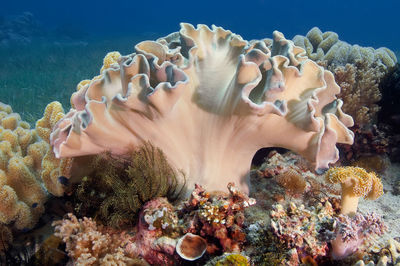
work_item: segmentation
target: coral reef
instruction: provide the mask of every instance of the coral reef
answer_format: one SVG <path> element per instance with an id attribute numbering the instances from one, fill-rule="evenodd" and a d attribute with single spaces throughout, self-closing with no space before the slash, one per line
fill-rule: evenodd
<path id="1" fill-rule="evenodd" d="M 356 60 L 354 63 L 341 66 L 328 65 L 327 68 L 333 72 L 335 77 L 335 80 L 341 88 L 341 92 L 338 94 L 338 98 L 342 99 L 345 104 L 343 106 L 343 111 L 347 113 L 353 117 L 355 124 L 361 127 L 364 125 L 376 123 L 378 111 L 380 110 L 378 103 L 382 97 L 379 86 L 382 79 L 387 73 L 387 69 L 382 66 L 380 66 L 378 61 L 369 62 L 365 60 Z"/>
<path id="2" fill-rule="evenodd" d="M 335 239 L 335 226 L 334 211 L 329 201 L 325 201 L 324 204 L 318 204 L 314 210 L 305 209 L 305 205 L 297 206 L 292 202 L 286 210 L 283 206 L 278 204 L 274 205 L 274 209 L 270 213 L 271 219 L 271 227 L 274 234 L 278 237 L 281 242 L 286 244 L 288 248 L 296 248 L 298 254 L 302 257 L 309 255 L 315 258 L 325 256 L 328 251 L 328 241 Z"/>
<path id="3" fill-rule="evenodd" d="M 396 56 L 393 51 L 389 50 L 388 48 L 382 47 L 375 50 L 371 47 L 361 47 L 358 45 L 351 45 L 343 41 L 340 41 L 337 33 L 333 32 L 322 32 L 318 27 L 314 27 L 308 32 L 306 36 L 296 35 L 293 39 L 294 44 L 305 49 L 307 56 L 314 61 L 326 61 L 330 65 L 343 66 L 348 63 L 352 64 L 359 60 L 369 63 L 379 60 L 380 63 L 387 68 L 393 67 L 396 64 L 397 60 Z"/>
<path id="4" fill-rule="evenodd" d="M 54 222 L 55 230 L 55 235 L 61 238 L 66 244 L 66 250 L 69 256 L 73 261 L 75 266 L 76 265 L 147 265 L 139 259 L 129 257 L 124 254 L 123 247 L 131 236 L 125 232 L 117 231 L 98 225 L 90 218 L 77 219 L 74 215 L 69 214 L 67 219 Z"/>
<path id="5" fill-rule="evenodd" d="M 256 202 L 237 189 L 232 183 L 228 185 L 229 194 L 220 192 L 211 195 L 197 184 L 190 198 L 173 207 L 165 198 L 156 198 L 146 203 L 139 215 L 137 227 L 137 233 L 133 239 L 126 247 L 126 252 L 132 256 L 139 256 L 144 258 L 148 263 L 153 264 L 173 265 L 178 260 L 198 260 L 204 253 L 213 254 L 223 252 L 240 252 L 246 239 L 244 231 L 244 209 L 254 204 Z"/>
<path id="6" fill-rule="evenodd" d="M 114 158 L 109 154 L 101 154 L 93 158 L 90 168 L 95 169 L 91 174 L 83 178 L 75 192 L 76 195 L 79 200 L 77 210 L 81 215 L 88 216 L 97 217 L 103 221 L 107 225 L 115 227 L 130 226 L 134 224 L 140 208 L 148 201 L 154 198 L 166 196 L 171 201 L 176 199 L 180 194 L 177 182 L 177 174 L 168 163 L 161 150 L 154 147 L 149 143 L 145 143 L 142 147 L 132 153 L 129 159 Z"/>
<path id="7" fill-rule="evenodd" d="M 199 235 L 207 239 L 208 245 L 207 249 L 209 253 L 213 253 L 218 250 L 226 252 L 240 252 L 243 244 L 246 238 L 243 228 L 245 219 L 244 214 L 244 209 L 256 203 L 254 199 L 250 198 L 238 189 L 233 183 L 228 183 L 229 194 L 222 193 L 218 193 L 211 195 L 207 192 L 200 185 L 196 185 L 189 199 L 183 203 L 184 207 L 180 208 L 183 213 L 179 215 L 185 215 L 184 222 L 184 232 L 188 232 Z"/>
<path id="8" fill-rule="evenodd" d="M 352 128 L 352 130 L 355 134 L 354 142 L 353 145 L 341 145 L 340 147 L 343 154 L 341 157 L 341 161 L 347 160 L 347 162 L 351 162 L 353 164 L 360 159 L 364 157 L 369 157 L 377 155 L 383 158 L 388 154 L 392 153 L 394 147 L 392 145 L 394 144 L 387 134 L 387 130 L 382 130 L 376 125 L 370 125 L 370 124 L 361 128 L 357 125 Z"/>
<path id="9" fill-rule="evenodd" d="M 353 140 L 353 133 L 346 128 L 353 125 L 352 118 L 341 111 L 342 102 L 334 97 L 341 90 L 334 81 L 333 75 L 305 57 L 303 49 L 295 46 L 280 33 L 275 31 L 271 49 L 267 48 L 268 43 L 261 41 L 246 42 L 239 36 L 219 27 L 200 25 L 196 28 L 189 24 L 182 24 L 180 32 L 173 33 L 156 41 L 145 41 L 135 45 L 136 53 L 126 56 L 122 56 L 103 71 L 100 78 L 96 77 L 72 96 L 71 101 L 74 107 L 58 122 L 51 135 L 51 141 L 56 157 L 73 157 L 109 151 L 113 154 L 122 155 L 139 146 L 145 141 L 149 141 L 155 146 L 161 148 L 172 165 L 187 174 L 187 188 L 192 188 L 196 181 L 207 189 L 223 190 L 226 183 L 233 180 L 244 193 L 248 193 L 248 176 L 250 163 L 255 151 L 263 147 L 277 146 L 293 150 L 313 162 L 315 168 L 327 168 L 328 164 L 338 159 L 337 142 L 351 144 Z"/>
<path id="10" fill-rule="evenodd" d="M 393 52 L 386 48 L 374 49 L 370 47 L 365 48 L 357 45 L 351 45 L 339 40 L 337 34 L 333 32 L 328 32 L 322 33 L 319 29 L 315 27 L 305 36 L 296 36 L 293 40 L 295 44 L 303 47 L 306 51 L 308 57 L 316 61 L 326 69 L 334 73 L 335 80 L 341 88 L 341 92 L 336 96 L 343 100 L 343 111 L 352 116 L 356 125 L 352 130 L 355 134 L 355 145 L 351 146 L 345 145 L 341 146 L 347 159 L 355 159 L 359 156 L 369 155 L 378 153 L 383 154 L 390 152 L 392 145 L 389 144 L 390 139 L 386 136 L 388 131 L 375 124 L 378 122 L 378 113 L 381 107 L 391 99 L 386 98 L 386 102 L 381 101 L 383 92 L 393 91 L 392 88 L 384 89 L 384 81 L 393 74 L 393 68 L 396 65 L 397 59 Z"/>
<path id="11" fill-rule="evenodd" d="M 325 175 L 326 179 L 329 183 L 336 184 L 336 183 L 341 184 L 342 188 L 341 207 L 341 213 L 343 214 L 352 216 L 356 214 L 358 205 L 359 198 L 362 197 L 373 200 L 379 198 L 383 193 L 383 186 L 380 180 L 374 172 L 367 173 L 364 169 L 357 167 L 335 167 L 328 170 Z"/>
<path id="12" fill-rule="evenodd" d="M 345 215 L 341 215 L 335 219 L 337 224 L 336 231 L 337 234 L 335 239 L 331 243 L 332 245 L 331 254 L 334 259 L 342 259 L 353 253 L 357 250 L 366 249 L 370 246 L 373 238 L 379 236 L 383 235 L 384 231 L 387 229 L 383 223 L 382 218 L 374 214 L 362 215 L 358 213 L 351 217 Z"/>
<path id="13" fill-rule="evenodd" d="M 10 225 L 12 227 L 19 230 L 29 229 L 33 227 L 44 210 L 44 204 L 47 199 L 47 193 L 40 180 L 41 164 L 42 159 L 49 146 L 38 137 L 35 131 L 30 129 L 29 124 L 21 120 L 19 115 L 12 112 L 11 106 L 0 103 L 0 203 L 0 224 Z"/>
<path id="14" fill-rule="evenodd" d="M 139 215 L 137 227 L 137 232 L 133 239 L 126 245 L 126 253 L 130 256 L 142 258 L 152 265 L 174 265 L 175 261 L 179 261 L 179 256 L 175 254 L 175 250 L 177 242 L 176 236 L 179 237 L 180 227 L 178 224 L 178 218 L 173 207 L 166 198 L 155 198 L 144 205 Z"/>
<path id="15" fill-rule="evenodd" d="M 286 244 L 288 249 L 295 248 L 295 252 L 298 257 L 297 261 L 292 265 L 298 265 L 300 260 L 304 262 L 309 261 L 316 262 L 326 258 L 329 253 L 334 259 L 343 259 L 357 251 L 361 252 L 370 249 L 374 238 L 382 235 L 386 229 L 381 217 L 375 214 L 371 214 L 363 215 L 358 213 L 351 217 L 342 214 L 337 216 L 329 201 L 325 200 L 313 208 L 307 209 L 304 205 L 296 206 L 293 202 L 285 209 L 281 204 L 275 204 L 270 214 L 271 218 L 271 227 L 272 231 L 278 238 L 280 242 Z"/>

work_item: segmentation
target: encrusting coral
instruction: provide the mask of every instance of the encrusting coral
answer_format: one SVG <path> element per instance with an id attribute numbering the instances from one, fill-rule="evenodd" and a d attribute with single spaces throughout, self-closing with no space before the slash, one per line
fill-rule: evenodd
<path id="1" fill-rule="evenodd" d="M 51 141 L 56 157 L 72 157 L 108 151 L 116 155 L 126 154 L 147 140 L 163 151 L 172 165 L 187 174 L 187 188 L 192 188 L 195 182 L 204 185 L 206 189 L 223 190 L 227 181 L 232 181 L 248 194 L 248 177 L 251 160 L 255 152 L 262 147 L 278 146 L 293 150 L 313 162 L 315 168 L 327 168 L 328 164 L 338 159 L 338 151 L 335 146 L 336 142 L 352 144 L 354 135 L 346 128 L 353 125 L 352 118 L 341 111 L 342 101 L 334 97 L 341 90 L 334 81 L 333 75 L 305 57 L 303 49 L 294 45 L 279 32 L 274 32 L 274 40 L 269 50 L 267 41 L 245 41 L 240 36 L 219 27 L 200 25 L 196 28 L 189 24 L 182 23 L 180 31 L 154 41 L 144 41 L 135 46 L 136 52 L 127 56 L 109 56 L 110 61 L 109 68 L 103 70 L 101 77 L 97 77 L 73 94 L 71 101 L 74 107 L 58 122 L 51 135 Z"/>
<path id="2" fill-rule="evenodd" d="M 367 173 L 363 168 L 357 167 L 335 167 L 329 169 L 326 173 L 326 180 L 330 183 L 334 184 L 337 183 L 341 184 L 342 188 L 341 207 L 341 213 L 343 214 L 352 216 L 356 214 L 358 205 L 359 197 L 365 197 L 368 199 L 376 199 L 383 195 L 383 186 L 380 179 L 376 175 L 374 172 Z"/>
<path id="3" fill-rule="evenodd" d="M 38 137 L 35 131 L 30 129 L 29 124 L 21 120 L 20 116 L 12 111 L 11 106 L 0 103 L 0 203 L 0 224 L 9 225 L 14 228 L 20 230 L 32 228 L 38 220 L 44 209 L 44 204 L 47 199 L 47 193 L 42 185 L 40 177 L 42 159 L 49 146 Z"/>

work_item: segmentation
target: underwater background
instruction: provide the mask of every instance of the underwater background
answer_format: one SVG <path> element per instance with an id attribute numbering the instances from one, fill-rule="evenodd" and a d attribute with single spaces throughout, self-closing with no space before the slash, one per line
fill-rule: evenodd
<path id="1" fill-rule="evenodd" d="M 388 47 L 398 55 L 400 48 L 400 35 L 398 31 L 400 2 L 392 0 L 385 0 L 378 3 L 372 0 L 358 1 L 290 1 L 286 2 L 270 1 L 146 1 L 77 1 L 60 2 L 47 0 L 36 2 L 26 1 L 3 1 L 0 13 L 0 84 L 1 100 L 9 104 L 29 122 L 33 122 L 39 118 L 46 104 L 53 100 L 59 100 L 68 107 L 69 97 L 80 80 L 94 76 L 101 64 L 102 57 L 109 51 L 119 51 L 123 54 L 131 53 L 135 44 L 143 40 L 152 40 L 176 31 L 180 22 L 187 22 L 195 25 L 199 23 L 220 26 L 242 36 L 245 40 L 268 38 L 275 29 L 282 32 L 289 40 L 296 35 L 305 35 L 311 28 L 318 26 L 323 32 L 330 31 L 338 33 L 339 39 L 359 46 Z M 17 20 L 12 29 L 7 29 L 6 23 Z M 30 12 L 28 17 L 17 19 L 25 12 Z M 6 31 L 15 31 L 15 35 L 7 37 Z"/>
<path id="2" fill-rule="evenodd" d="M 246 0 L 240 1 L 81 1 L 1 1 L 0 16 L 0 265 L 340 265 L 400 265 L 400 1 L 391 0 L 289 1 Z M 130 78 L 127 84 L 137 90 L 128 90 L 119 75 Z M 101 98 L 106 109 L 94 109 Z M 178 97 L 174 94 L 186 85 L 188 89 Z M 248 91 L 253 81 L 258 85 Z"/>

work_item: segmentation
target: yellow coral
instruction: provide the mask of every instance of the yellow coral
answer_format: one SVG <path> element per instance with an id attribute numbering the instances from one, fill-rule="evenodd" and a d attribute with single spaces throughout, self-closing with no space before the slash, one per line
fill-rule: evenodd
<path id="1" fill-rule="evenodd" d="M 103 66 L 100 71 L 100 73 L 104 72 L 102 71 L 109 68 L 113 65 L 111 64 L 117 63 L 119 58 L 121 57 L 121 54 L 119 52 L 115 51 L 107 53 L 107 54 L 103 60 Z"/>
<path id="2" fill-rule="evenodd" d="M 50 103 L 46 106 L 46 107 L 43 118 L 39 119 L 36 123 L 36 130 L 39 136 L 48 143 L 49 143 L 50 135 L 52 129 L 59 120 L 64 117 L 64 111 L 60 102 L 55 101 Z"/>
<path id="3" fill-rule="evenodd" d="M 381 182 L 374 172 L 369 173 L 362 168 L 358 167 L 337 167 L 329 169 L 326 173 L 326 180 L 330 183 L 337 183 L 341 184 L 342 188 L 342 200 L 341 213 L 347 215 L 353 215 L 357 212 L 358 201 L 360 197 L 365 197 L 369 199 L 376 199 L 383 194 L 383 187 Z"/>
<path id="4" fill-rule="evenodd" d="M 87 79 L 80 81 L 77 86 L 77 91 L 78 91 L 87 85 L 92 81 L 90 80 Z"/>
<path id="5" fill-rule="evenodd" d="M 47 144 L 39 139 L 35 131 L 29 129 L 29 124 L 20 120 L 20 116 L 12 112 L 11 106 L 0 103 L 0 203 L 0 223 L 7 225 L 13 222 L 12 226 L 17 229 L 32 228 L 44 210 L 44 204 L 47 198 L 47 194 L 40 181 L 41 162 L 43 156 L 48 148 Z"/>
<path id="6" fill-rule="evenodd" d="M 53 153 L 52 149 L 48 149 L 42 160 L 42 168 L 41 177 L 48 191 L 52 194 L 58 196 L 62 196 L 64 192 L 64 186 L 58 181 L 58 177 L 63 176 L 63 169 L 62 165 L 66 165 L 71 160 L 65 159 L 57 159 Z M 52 102 L 46 106 L 43 117 L 37 121 L 36 126 L 36 130 L 41 138 L 49 145 L 50 141 L 50 134 L 52 129 L 59 120 L 64 117 L 64 111 L 60 102 L 56 102 Z M 65 176 L 69 174 L 64 173 Z"/>

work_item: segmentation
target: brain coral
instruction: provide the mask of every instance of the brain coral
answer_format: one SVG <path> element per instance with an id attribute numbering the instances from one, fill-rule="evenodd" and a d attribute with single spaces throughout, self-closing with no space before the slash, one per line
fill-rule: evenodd
<path id="1" fill-rule="evenodd" d="M 51 135 L 51 142 L 56 157 L 71 157 L 98 153 L 106 151 L 122 155 L 148 141 L 163 150 L 172 165 L 186 174 L 187 180 L 186 184 L 190 189 L 196 182 L 211 190 L 223 190 L 229 181 L 235 182 L 242 191 L 248 192 L 248 174 L 253 154 L 262 147 L 282 147 L 295 151 L 314 163 L 315 168 L 327 168 L 328 164 L 338 159 L 337 142 L 352 144 L 354 134 L 346 128 L 354 124 L 352 118 L 341 111 L 342 101 L 335 98 L 340 90 L 332 74 L 305 57 L 304 50 L 285 39 L 281 33 L 274 31 L 271 49 L 267 40 L 247 42 L 237 35 L 220 27 L 200 25 L 196 28 L 189 24 L 182 23 L 181 30 L 156 41 L 143 41 L 135 46 L 135 53 L 115 58 L 101 74 L 72 95 L 71 101 L 74 107 L 58 122 Z"/>
<path id="2" fill-rule="evenodd" d="M 13 223 L 14 228 L 19 229 L 32 228 L 44 210 L 44 204 L 48 196 L 40 181 L 41 162 L 45 153 L 48 149 L 48 144 L 43 141 L 39 138 L 34 130 L 30 130 L 29 124 L 21 120 L 19 115 L 12 112 L 11 106 L 0 103 L 0 224 L 9 224 Z"/>
<path id="3" fill-rule="evenodd" d="M 396 64 L 397 60 L 396 56 L 393 51 L 385 47 L 374 49 L 371 47 L 362 47 L 358 45 L 351 45 L 346 42 L 339 40 L 337 32 L 322 32 L 318 27 L 314 27 L 308 32 L 306 36 L 296 35 L 293 39 L 294 44 L 304 48 L 308 57 L 313 60 L 326 60 L 328 65 L 332 64 L 344 66 L 347 63 L 354 63 L 360 59 L 370 64 L 378 60 L 386 67 L 392 67 Z"/>

